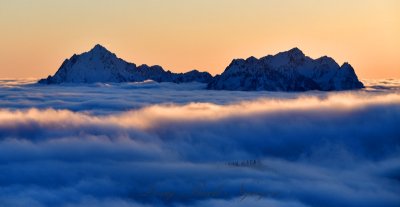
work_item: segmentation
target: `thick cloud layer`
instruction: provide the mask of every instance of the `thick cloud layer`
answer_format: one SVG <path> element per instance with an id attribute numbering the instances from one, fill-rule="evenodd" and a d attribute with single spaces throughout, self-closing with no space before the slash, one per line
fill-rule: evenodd
<path id="1" fill-rule="evenodd" d="M 42 86 L 23 81 L 2 80 L 0 86 L 0 206 L 246 206 L 400 206 L 400 198 L 400 93 L 398 80 L 371 81 L 367 90 L 333 93 L 314 92 L 300 93 L 243 92 L 205 91 L 202 84 L 160 84 L 151 82 L 131 84 Z"/>

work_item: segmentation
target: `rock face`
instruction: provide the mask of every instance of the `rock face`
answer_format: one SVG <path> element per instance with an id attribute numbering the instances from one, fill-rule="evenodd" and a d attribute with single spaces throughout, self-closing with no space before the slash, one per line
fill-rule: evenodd
<path id="1" fill-rule="evenodd" d="M 78 55 L 74 55 L 69 59 L 65 60 L 55 75 L 39 81 L 39 83 L 48 84 L 73 83 L 84 83 L 107 82 L 138 82 L 150 79 L 159 82 L 171 82 L 180 83 L 193 81 L 207 83 L 211 81 L 212 77 L 209 73 L 195 70 L 185 73 L 173 73 L 169 71 L 165 71 L 161 66 L 149 66 L 145 65 L 137 66 L 133 63 L 129 63 L 119 58 L 101 45 L 96 45 L 93 49 L 88 52 Z"/>
<path id="2" fill-rule="evenodd" d="M 217 90 L 235 90 L 252 91 L 257 90 L 280 91 L 296 91 L 319 90 L 325 91 L 342 90 L 359 89 L 364 87 L 357 77 L 354 70 L 350 64 L 346 63 L 340 66 L 331 58 L 325 56 L 317 59 L 313 59 L 304 55 L 302 51 L 297 48 L 288 51 L 279 53 L 273 56 L 270 55 L 259 59 L 252 57 L 245 59 L 235 59 L 225 70 L 222 74 L 217 76 L 208 84 L 207 88 Z"/>

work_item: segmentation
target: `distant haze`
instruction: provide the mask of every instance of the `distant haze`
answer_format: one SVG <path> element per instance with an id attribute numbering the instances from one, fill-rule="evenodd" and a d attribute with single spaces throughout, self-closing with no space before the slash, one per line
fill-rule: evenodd
<path id="1" fill-rule="evenodd" d="M 306 54 L 314 58 L 325 55 L 331 56 L 341 64 L 348 61 L 352 64 L 360 78 L 400 78 L 400 0 L 355 0 L 351 1 L 339 0 L 333 1 L 301 0 L 247 0 L 153 0 L 139 1 L 123 0 L 114 1 L 102 0 L 73 0 L 65 1 L 43 0 L 0 0 L 0 78 L 24 78 L 29 77 L 40 78 L 55 73 L 65 58 L 91 49 L 95 44 L 100 43 L 125 60 L 139 64 L 160 65 L 175 72 L 181 72 L 196 69 L 219 75 L 234 58 L 259 57 L 298 47 Z"/>

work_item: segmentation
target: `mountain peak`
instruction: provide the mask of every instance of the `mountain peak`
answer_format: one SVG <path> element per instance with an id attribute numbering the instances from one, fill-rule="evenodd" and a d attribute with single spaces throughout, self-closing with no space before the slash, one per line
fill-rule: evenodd
<path id="1" fill-rule="evenodd" d="M 294 55 L 299 55 L 304 56 L 304 54 L 299 48 L 295 47 L 293 48 L 286 52 L 286 53 Z"/>
<path id="2" fill-rule="evenodd" d="M 257 61 L 259 59 L 255 58 L 257 57 L 251 56 L 245 60 L 248 62 L 253 62 L 253 63 Z"/>
<path id="3" fill-rule="evenodd" d="M 100 44 L 96 44 L 93 49 L 107 49 L 105 47 Z"/>
<path id="4" fill-rule="evenodd" d="M 344 62 L 342 66 L 340 67 L 343 68 L 353 68 L 348 62 Z"/>
<path id="5" fill-rule="evenodd" d="M 111 53 L 108 49 L 103 46 L 99 44 L 97 44 L 88 52 L 101 53 Z"/>
<path id="6" fill-rule="evenodd" d="M 303 57 L 307 57 L 305 55 L 299 48 L 295 47 L 287 51 L 281 52 L 275 55 L 276 56 L 271 56 L 268 58 L 275 58 L 277 57 L 287 59 L 285 58 L 289 58 L 291 60 L 299 60 L 305 58 Z"/>
<path id="7" fill-rule="evenodd" d="M 108 82 L 113 82 L 117 83 L 122 82 L 140 82 L 150 79 L 159 82 L 173 82 L 178 83 L 195 81 L 208 83 L 212 77 L 209 73 L 190 73 L 178 74 L 164 71 L 162 67 L 157 65 L 153 66 L 142 65 L 138 67 L 133 63 L 126 62 L 125 60 L 119 58 L 100 44 L 96 44 L 90 51 L 78 55 L 74 55 L 69 59 L 64 62 L 55 74 L 39 81 L 39 83 L 49 84 L 72 83 L 92 83 L 99 82 L 103 83 Z"/>
<path id="8" fill-rule="evenodd" d="M 275 55 L 269 55 L 262 58 L 258 61 L 253 56 L 245 60 L 241 59 L 235 60 L 228 66 L 222 74 L 214 78 L 207 86 L 208 89 L 223 90 L 239 90 L 248 91 L 259 90 L 282 91 L 296 91 L 319 90 L 327 91 L 340 90 L 359 89 L 364 87 L 356 75 L 352 67 L 345 63 L 341 68 L 333 59 L 326 56 L 317 59 L 313 59 L 305 55 L 299 48 L 296 47 L 287 51 L 281 52 Z"/>

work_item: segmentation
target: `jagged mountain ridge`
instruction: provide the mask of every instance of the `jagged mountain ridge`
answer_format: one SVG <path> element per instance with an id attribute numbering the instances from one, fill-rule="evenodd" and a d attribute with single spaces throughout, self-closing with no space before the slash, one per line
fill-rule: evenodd
<path id="1" fill-rule="evenodd" d="M 73 55 L 70 59 L 66 59 L 55 74 L 39 81 L 39 83 L 49 84 L 72 83 L 118 82 L 139 82 L 151 79 L 157 82 L 170 82 L 179 83 L 196 81 L 197 82 L 207 83 L 207 89 L 222 90 L 240 90 L 249 91 L 258 90 L 281 91 L 296 91 L 319 90 L 325 91 L 358 89 L 364 87 L 356 75 L 354 70 L 350 64 L 346 63 L 340 66 L 331 58 L 326 56 L 316 59 L 305 56 L 301 50 L 294 48 L 288 51 L 266 56 L 259 59 L 252 57 L 245 59 L 235 59 L 225 70 L 222 74 L 213 77 L 208 73 L 195 70 L 185 73 L 173 73 L 170 71 L 166 71 L 160 66 L 136 65 L 119 58 L 101 45 L 96 45 L 91 51 L 77 55 Z"/>
<path id="2" fill-rule="evenodd" d="M 109 51 L 104 47 L 100 45 L 97 45 L 88 52 L 83 53 L 79 55 L 73 55 L 70 59 L 66 59 L 55 74 L 39 81 L 39 83 L 51 84 L 70 83 L 84 83 L 107 82 L 139 82 L 151 79 L 158 82 L 173 82 L 178 83 L 195 81 L 200 82 L 207 83 L 211 81 L 212 77 L 209 73 L 195 70 L 185 73 L 173 73 L 170 71 L 165 71 L 160 65 L 152 66 L 144 65 L 136 66 L 136 64 L 127 62 Z"/>
<path id="3" fill-rule="evenodd" d="M 208 89 L 221 90 L 239 90 L 250 91 L 257 90 L 280 91 L 296 91 L 319 90 L 325 91 L 342 90 L 359 89 L 364 87 L 356 75 L 354 70 L 350 64 L 346 63 L 340 66 L 331 58 L 326 56 L 316 59 L 305 56 L 301 50 L 296 47 L 288 51 L 279 53 L 275 55 L 269 55 L 259 59 L 252 57 L 245 59 L 234 59 L 221 75 L 217 75 L 207 86 Z"/>

